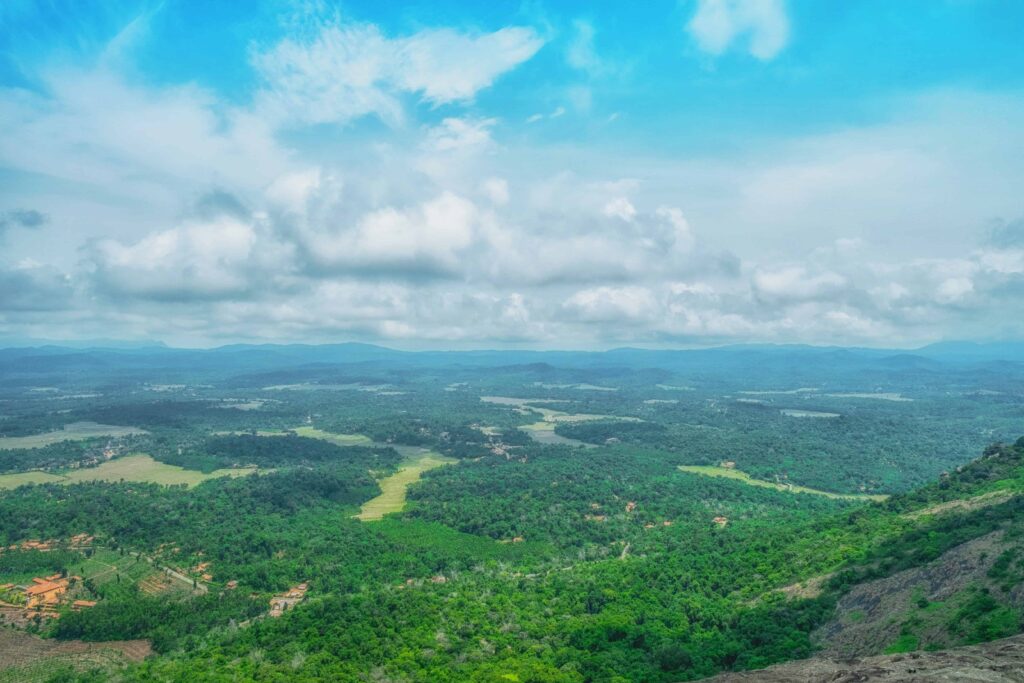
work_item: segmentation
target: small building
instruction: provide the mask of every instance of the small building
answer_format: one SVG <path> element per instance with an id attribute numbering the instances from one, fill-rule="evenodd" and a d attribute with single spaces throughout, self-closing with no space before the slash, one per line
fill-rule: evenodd
<path id="1" fill-rule="evenodd" d="M 717 516 L 711 521 L 720 528 L 724 528 L 728 523 L 728 518 L 724 516 Z"/>
<path id="2" fill-rule="evenodd" d="M 28 586 L 25 590 L 26 604 L 27 608 L 35 608 L 54 607 L 59 603 L 60 599 L 66 591 L 67 587 L 67 580 L 61 580 L 56 581 L 48 579 L 33 578 L 33 584 Z"/>

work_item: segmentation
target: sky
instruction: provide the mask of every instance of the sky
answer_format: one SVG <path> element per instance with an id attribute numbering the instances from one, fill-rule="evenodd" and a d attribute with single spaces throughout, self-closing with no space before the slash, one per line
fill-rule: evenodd
<path id="1" fill-rule="evenodd" d="M 0 341 L 105 339 L 158 340 L 181 347 L 241 342 L 374 342 L 401 348 L 536 348 L 687 347 L 739 343 L 793 343 L 909 347 L 942 340 L 1022 340 L 1024 331 L 1024 4 L 1015 0 L 653 0 L 637 3 L 563 0 L 358 2 L 6 0 L 0 4 Z"/>

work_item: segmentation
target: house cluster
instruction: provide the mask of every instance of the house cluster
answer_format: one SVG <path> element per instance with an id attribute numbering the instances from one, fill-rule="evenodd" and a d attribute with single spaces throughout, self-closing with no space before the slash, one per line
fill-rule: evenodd
<path id="1" fill-rule="evenodd" d="M 119 443 L 109 442 L 103 449 L 95 448 L 88 451 L 87 455 L 77 462 L 71 464 L 71 468 L 91 467 L 96 466 L 112 459 L 122 454 L 126 448 Z"/>
<path id="2" fill-rule="evenodd" d="M 304 600 L 309 585 L 305 583 L 301 583 L 296 586 L 289 589 L 283 593 L 273 596 L 270 601 L 270 606 L 269 617 L 280 617 L 286 610 L 290 609 Z"/>
<path id="3" fill-rule="evenodd" d="M 41 540 L 37 539 L 30 539 L 9 546 L 5 549 L 13 551 L 33 551 L 47 552 L 66 546 L 58 539 Z M 70 550 L 79 550 L 87 548 L 91 546 L 95 540 L 94 536 L 85 533 L 81 533 L 70 537 L 66 545 Z"/>
<path id="4" fill-rule="evenodd" d="M 42 541 L 33 539 L 24 541 L 19 544 L 13 544 L 9 546 L 8 550 L 23 550 L 21 551 L 35 550 L 45 552 L 51 551 L 58 542 L 55 540 Z"/>
<path id="5" fill-rule="evenodd" d="M 0 585 L 0 591 L 8 600 L 0 600 L 0 607 L 11 609 L 24 610 L 24 618 L 35 614 L 48 618 L 55 618 L 59 616 L 57 609 L 68 603 L 75 612 L 95 606 L 95 601 L 77 599 L 67 602 L 69 589 L 74 583 L 81 581 L 81 577 L 75 576 L 67 577 L 60 574 L 55 574 L 50 576 L 33 578 L 28 585 L 20 586 L 10 583 Z M 16 602 L 7 602 L 12 599 Z"/>
<path id="6" fill-rule="evenodd" d="M 209 569 L 211 563 L 208 561 L 201 562 L 191 569 L 192 574 L 198 574 L 201 579 L 208 582 L 213 580 L 213 576 Z"/>
<path id="7" fill-rule="evenodd" d="M 37 609 L 56 608 L 59 604 L 68 587 L 70 579 L 63 577 L 59 574 L 42 578 L 33 578 L 32 583 L 25 588 L 26 607 L 30 609 Z"/>

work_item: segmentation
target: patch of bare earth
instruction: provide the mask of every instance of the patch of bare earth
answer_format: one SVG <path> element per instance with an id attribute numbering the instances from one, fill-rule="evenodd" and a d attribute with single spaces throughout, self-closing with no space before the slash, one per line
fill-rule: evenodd
<path id="1" fill-rule="evenodd" d="M 42 638 L 11 628 L 0 628 L 0 680 L 18 680 L 18 670 L 34 667 L 47 660 L 53 660 L 86 668 L 107 664 L 118 665 L 143 660 L 153 652 L 149 641 L 143 640 L 96 642 L 73 640 L 62 641 Z"/>

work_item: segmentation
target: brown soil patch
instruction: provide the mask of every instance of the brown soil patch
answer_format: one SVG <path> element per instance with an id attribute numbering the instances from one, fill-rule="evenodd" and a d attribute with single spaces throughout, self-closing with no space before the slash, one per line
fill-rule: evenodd
<path id="1" fill-rule="evenodd" d="M 41 638 L 12 628 L 0 628 L 0 680 L 19 680 L 19 670 L 37 666 L 49 660 L 82 668 L 102 666 L 121 666 L 129 662 L 141 661 L 153 652 L 149 641 L 143 640 L 99 642 L 95 643 L 76 640 L 61 641 Z"/>

